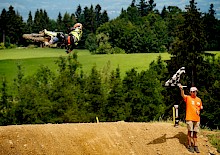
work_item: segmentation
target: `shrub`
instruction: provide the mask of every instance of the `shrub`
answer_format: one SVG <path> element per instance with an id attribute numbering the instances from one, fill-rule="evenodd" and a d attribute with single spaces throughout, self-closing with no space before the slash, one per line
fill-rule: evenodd
<path id="1" fill-rule="evenodd" d="M 16 48 L 18 46 L 15 44 L 8 44 L 10 45 L 6 47 L 9 49 Z"/>
<path id="2" fill-rule="evenodd" d="M 7 42 L 4 44 L 5 48 L 9 49 L 16 48 L 18 46 L 16 44 L 12 44 Z"/>
<path id="3" fill-rule="evenodd" d="M 0 44 L 0 50 L 5 49 L 6 48 L 3 42 L 1 43 Z"/>
<path id="4" fill-rule="evenodd" d="M 163 46 L 160 46 L 159 51 L 160 53 L 164 53 L 167 52 L 167 49 L 165 45 L 161 45 Z"/>
<path id="5" fill-rule="evenodd" d="M 86 40 L 85 45 L 88 50 L 92 53 L 96 53 L 95 52 L 98 47 L 97 42 L 96 43 L 97 38 L 96 38 L 95 34 L 89 34 Z"/>
<path id="6" fill-rule="evenodd" d="M 208 137 L 211 144 L 216 148 L 217 148 L 217 151 L 220 152 L 220 134 L 215 134 L 213 135 L 209 135 Z"/>
<path id="7" fill-rule="evenodd" d="M 111 54 L 111 47 L 110 43 L 106 42 L 107 43 L 100 43 L 99 47 L 97 49 L 96 54 Z"/>
<path id="8" fill-rule="evenodd" d="M 118 47 L 115 47 L 111 49 L 111 54 L 125 54 L 125 50 L 122 49 Z"/>

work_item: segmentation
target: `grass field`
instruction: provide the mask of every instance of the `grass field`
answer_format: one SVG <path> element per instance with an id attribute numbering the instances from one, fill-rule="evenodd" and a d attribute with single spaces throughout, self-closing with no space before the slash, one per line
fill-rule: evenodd
<path id="1" fill-rule="evenodd" d="M 31 75 L 37 71 L 40 66 L 48 66 L 51 70 L 55 72 L 58 68 L 55 62 L 61 56 L 67 56 L 64 49 L 42 48 L 15 48 L 17 49 L 12 49 L 0 50 L 0 78 L 4 76 L 8 79 L 9 82 L 15 78 L 17 74 L 17 64 L 20 63 L 26 76 Z M 139 72 L 148 69 L 150 63 L 154 60 L 156 60 L 159 55 L 161 55 L 163 60 L 171 59 L 169 53 L 153 53 L 131 54 L 124 54 L 102 55 L 93 55 L 87 50 L 75 50 L 78 54 L 78 60 L 82 66 L 84 73 L 89 74 L 92 67 L 96 65 L 98 70 L 103 70 L 103 68 L 110 67 L 108 70 L 110 71 L 115 70 L 119 65 L 122 77 L 129 69 L 134 68 Z M 212 53 L 217 53 L 216 51 Z"/>
<path id="2" fill-rule="evenodd" d="M 51 70 L 56 72 L 58 68 L 55 62 L 61 56 L 68 56 L 63 49 L 39 48 L 28 49 L 24 48 L 25 49 L 14 49 L 0 50 L 0 77 L 5 76 L 9 81 L 13 81 L 17 74 L 17 63 L 21 64 L 22 67 L 26 76 L 31 75 L 36 72 L 39 67 L 43 65 L 44 66 L 48 66 Z M 146 70 L 149 66 L 152 61 L 157 59 L 158 56 L 161 55 L 163 59 L 169 59 L 170 57 L 168 53 L 156 53 L 134 54 L 126 54 L 104 55 L 91 55 L 88 50 L 75 50 L 78 54 L 78 60 L 82 66 L 84 73 L 89 74 L 92 67 L 96 65 L 97 69 L 101 71 L 104 67 L 108 66 L 110 71 L 115 69 L 119 66 L 123 77 L 127 71 L 132 68 L 136 68 L 137 71 Z"/>

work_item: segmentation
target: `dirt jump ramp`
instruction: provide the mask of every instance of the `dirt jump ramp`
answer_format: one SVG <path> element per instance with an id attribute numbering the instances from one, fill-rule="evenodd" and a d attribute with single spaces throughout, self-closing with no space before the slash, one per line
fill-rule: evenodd
<path id="1" fill-rule="evenodd" d="M 186 127 L 180 127 L 176 128 L 170 123 L 137 123 L 116 122 L 112 123 L 84 123 L 62 124 L 27 125 L 0 126 L 0 155 L 175 155 L 186 155 L 190 154 L 186 148 L 186 144 L 187 138 L 186 134 L 187 130 Z M 199 135 L 198 143 L 200 147 L 201 155 L 207 155 L 212 148 L 206 137 Z"/>

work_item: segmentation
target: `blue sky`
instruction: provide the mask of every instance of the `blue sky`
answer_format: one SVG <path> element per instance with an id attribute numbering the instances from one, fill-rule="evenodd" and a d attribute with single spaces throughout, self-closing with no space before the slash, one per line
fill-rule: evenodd
<path id="1" fill-rule="evenodd" d="M 29 11 L 31 10 L 33 18 L 37 9 L 41 9 L 46 10 L 46 11 L 51 19 L 57 19 L 59 12 L 60 12 L 63 16 L 65 12 L 70 13 L 75 13 L 76 10 L 78 5 L 81 5 L 82 9 L 86 6 L 90 7 L 92 4 L 94 7 L 98 4 L 100 4 L 102 11 L 107 10 L 108 16 L 109 14 L 110 19 L 112 19 L 116 17 L 120 14 L 122 8 L 127 9 L 127 7 L 131 4 L 132 0 L 38 0 L 0 0 L 0 10 L 1 12 L 4 7 L 7 11 L 10 5 L 12 5 L 13 6 L 15 11 L 18 11 L 25 21 L 27 20 Z M 195 0 L 197 3 L 197 8 L 200 8 L 201 12 L 207 12 L 209 9 L 211 3 L 214 4 L 214 9 L 216 12 L 216 16 L 219 20 L 220 18 L 220 0 Z M 189 4 L 189 0 L 155 0 L 153 1 L 156 3 L 156 7 L 160 12 L 164 5 L 165 6 L 178 6 L 180 9 L 185 10 L 185 6 Z M 139 3 L 139 0 L 136 0 L 136 4 Z"/>

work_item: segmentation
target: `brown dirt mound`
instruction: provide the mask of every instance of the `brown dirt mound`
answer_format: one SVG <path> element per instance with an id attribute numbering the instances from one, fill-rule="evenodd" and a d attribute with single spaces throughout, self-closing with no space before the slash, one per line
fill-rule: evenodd
<path id="1" fill-rule="evenodd" d="M 170 123 L 138 123 L 117 122 L 113 123 L 90 123 L 56 124 L 34 125 L 22 125 L 4 126 L 0 127 L 0 154 L 3 155 L 130 155 L 186 155 L 190 154 L 186 148 L 185 144 L 186 142 L 186 127 L 180 127 L 176 128 Z M 202 155 L 208 155 L 211 149 L 213 149 L 204 135 L 200 133 L 198 140 L 199 147 Z"/>

